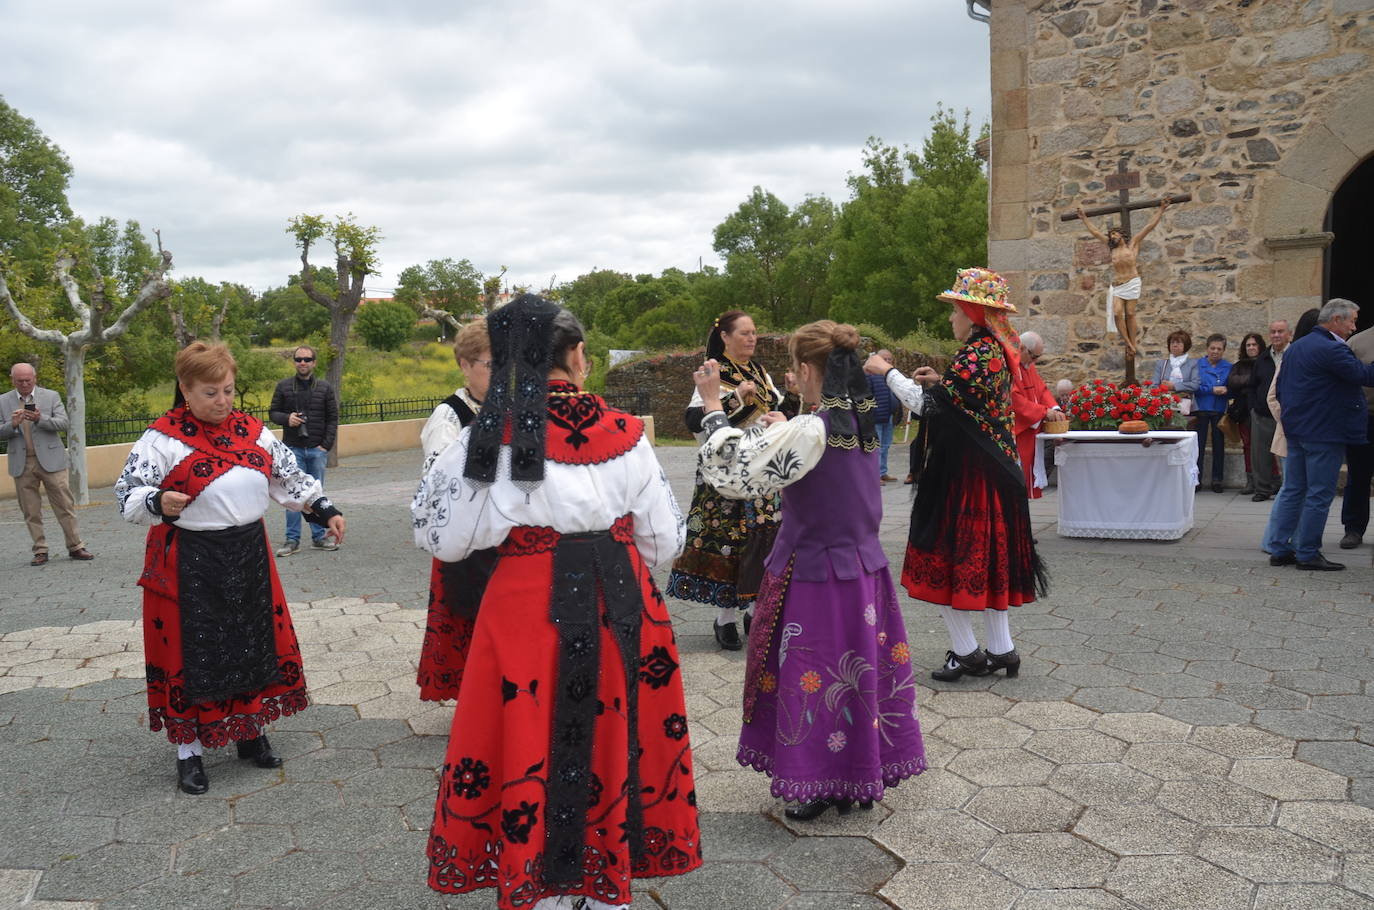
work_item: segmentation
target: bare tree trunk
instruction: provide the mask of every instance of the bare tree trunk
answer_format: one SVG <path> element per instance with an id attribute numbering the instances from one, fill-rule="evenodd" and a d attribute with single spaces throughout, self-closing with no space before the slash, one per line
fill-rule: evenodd
<path id="1" fill-rule="evenodd" d="M 89 504 L 89 495 L 86 462 L 86 406 L 84 390 L 84 361 L 86 354 L 86 345 L 68 340 L 61 345 L 64 358 L 64 379 L 67 392 L 66 405 L 69 422 L 67 440 L 69 485 L 75 502 L 80 505 Z"/>

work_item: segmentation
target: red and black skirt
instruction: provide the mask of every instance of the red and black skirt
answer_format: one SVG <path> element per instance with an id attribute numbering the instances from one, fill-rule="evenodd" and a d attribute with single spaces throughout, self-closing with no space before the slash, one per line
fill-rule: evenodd
<path id="1" fill-rule="evenodd" d="M 465 559 L 455 563 L 434 559 L 432 563 L 427 619 L 417 674 L 421 701 L 453 700 L 457 698 L 467 660 L 479 605 L 498 557 L 496 549 L 478 551 Z"/>
<path id="2" fill-rule="evenodd" d="M 517 528 L 502 546 L 474 628 L 441 779 L 428 853 L 430 887 L 450 894 L 495 887 L 499 908 L 527 908 L 549 895 L 583 895 L 611 904 L 629 904 L 632 878 L 677 875 L 701 865 L 702 857 L 685 706 L 672 625 L 663 601 L 634 544 L 630 519 L 624 518 L 608 533 L 562 536 L 548 528 Z"/>
<path id="3" fill-rule="evenodd" d="M 144 589 L 143 615 L 149 725 L 153 731 L 165 730 L 171 743 L 188 744 L 198 740 L 209 748 L 258 737 L 272 720 L 295 713 L 308 705 L 299 646 L 270 550 L 267 531 L 262 522 L 216 531 L 189 531 L 164 523 L 149 530 L 144 573 L 138 582 Z"/>

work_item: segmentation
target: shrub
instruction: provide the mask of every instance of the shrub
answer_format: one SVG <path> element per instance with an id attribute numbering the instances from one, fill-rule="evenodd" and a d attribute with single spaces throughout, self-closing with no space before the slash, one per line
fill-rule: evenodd
<path id="1" fill-rule="evenodd" d="M 381 301 L 368 304 L 360 308 L 356 317 L 355 328 L 368 346 L 378 350 L 393 351 L 409 340 L 416 323 L 415 312 L 404 304 L 394 301 Z"/>

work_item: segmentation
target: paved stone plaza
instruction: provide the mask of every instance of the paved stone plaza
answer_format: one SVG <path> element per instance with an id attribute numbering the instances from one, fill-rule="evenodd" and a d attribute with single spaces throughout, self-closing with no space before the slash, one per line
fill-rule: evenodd
<path id="1" fill-rule="evenodd" d="M 1257 545 L 1269 506 L 1232 494 L 1201 493 L 1196 529 L 1181 543 L 1072 541 L 1056 536 L 1053 494 L 1031 507 L 1054 586 L 1046 601 L 1013 611 L 1011 624 L 1024 660 L 1019 679 L 987 678 L 919 690 L 930 770 L 893 791 L 873 810 L 801 824 L 785 821 L 762 776 L 735 764 L 744 654 L 718 652 L 710 633 L 712 610 L 673 602 L 695 754 L 707 865 L 681 879 L 641 880 L 634 907 L 680 910 L 868 910 L 872 909 L 1179 910 L 1374 908 L 1374 705 L 1369 658 L 1374 649 L 1370 548 L 1336 551 L 1337 523 L 1330 524 L 1327 555 L 1351 563 L 1350 572 L 1325 574 L 1270 568 Z M 144 532 L 119 521 L 108 489 L 79 514 L 95 563 L 55 558 L 46 568 L 28 568 L 29 541 L 13 500 L 0 506 L 0 907 L 57 908 L 475 908 L 495 905 L 490 893 L 446 900 L 426 889 L 424 849 L 451 708 L 419 703 L 413 674 L 423 628 L 429 557 L 412 547 L 407 508 L 420 458 L 401 453 L 350 458 L 330 473 L 328 486 L 349 519 L 349 539 L 338 553 L 303 551 L 279 564 L 302 646 L 314 706 L 273 726 L 272 741 L 288 760 L 280 772 L 249 768 L 224 751 L 206 754 L 211 792 L 192 798 L 174 789 L 172 747 L 147 729 L 137 587 Z M 902 598 L 916 663 L 929 669 L 942 660 L 947 638 L 933 608 Z M 899 566 L 909 510 L 906 486 L 885 488 L 884 543 Z M 684 508 L 690 496 L 693 449 L 660 448 Z M 284 521 L 269 515 L 275 542 Z"/>

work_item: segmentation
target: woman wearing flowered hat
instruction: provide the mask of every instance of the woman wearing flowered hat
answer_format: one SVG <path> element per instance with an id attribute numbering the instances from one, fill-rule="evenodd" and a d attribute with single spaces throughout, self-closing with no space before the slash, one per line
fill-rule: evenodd
<path id="1" fill-rule="evenodd" d="M 1006 282 L 994 272 L 983 269 L 961 269 L 953 287 L 938 297 L 954 305 L 950 318 L 955 337 L 963 343 L 943 375 L 923 366 L 909 379 L 876 354 L 864 366 L 869 373 L 885 376 L 890 388 L 907 407 L 925 417 L 916 445 L 924 446 L 925 460 L 914 508 L 901 581 L 912 597 L 939 605 L 953 643 L 944 665 L 931 676 L 942 681 L 1003 670 L 1009 678 L 1018 674 L 1020 661 L 1010 636 L 1007 608 L 1034 601 L 1045 589 L 1045 574 L 1034 547 L 1024 476 L 1016 451 L 1010 395 L 1011 377 L 1019 365 L 1017 337 L 1007 317 L 1016 310 L 1008 301 Z M 983 611 L 988 651 L 979 648 L 969 613 Z"/>

